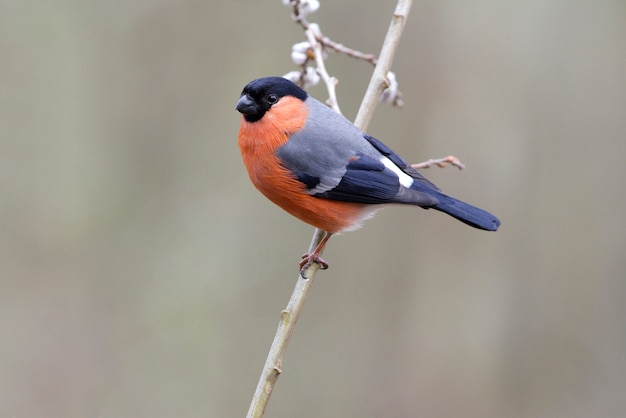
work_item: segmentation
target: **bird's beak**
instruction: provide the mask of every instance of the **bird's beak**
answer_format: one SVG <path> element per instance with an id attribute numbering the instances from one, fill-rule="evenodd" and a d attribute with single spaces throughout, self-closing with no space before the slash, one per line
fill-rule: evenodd
<path id="1" fill-rule="evenodd" d="M 246 94 L 243 94 L 240 98 L 236 106 L 236 110 L 245 115 L 248 114 L 253 114 L 257 112 L 257 105 L 255 101 Z"/>

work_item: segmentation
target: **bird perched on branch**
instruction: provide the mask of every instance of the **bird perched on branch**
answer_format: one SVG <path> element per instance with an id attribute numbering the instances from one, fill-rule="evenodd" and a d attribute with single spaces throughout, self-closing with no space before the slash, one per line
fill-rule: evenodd
<path id="1" fill-rule="evenodd" d="M 300 265 L 302 275 L 314 261 L 323 270 L 329 265 L 319 256 L 331 235 L 359 228 L 364 220 L 371 218 L 382 205 L 395 204 L 412 205 L 443 212 L 475 228 L 491 231 L 496 231 L 501 221 L 488 212 L 448 196 L 380 141 L 360 131 L 354 124 L 313 97 L 289 80 L 279 77 L 267 77 L 253 80 L 244 87 L 236 107 L 242 115 L 238 144 L 251 181 L 267 198 L 297 218 L 325 232 L 324 236 L 312 253 L 303 255 Z"/>

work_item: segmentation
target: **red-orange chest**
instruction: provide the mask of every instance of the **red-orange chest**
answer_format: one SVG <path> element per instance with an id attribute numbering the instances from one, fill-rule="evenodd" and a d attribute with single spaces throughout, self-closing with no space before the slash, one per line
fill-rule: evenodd
<path id="1" fill-rule="evenodd" d="M 308 113 L 308 109 L 304 102 L 294 97 L 285 96 L 264 115 L 258 122 L 247 122 L 242 119 L 238 140 L 243 160 L 253 184 L 269 199 L 282 206 L 287 197 L 293 198 L 294 194 L 306 194 L 305 188 L 282 163 L 277 156 L 278 149 L 287 142 L 291 134 L 298 131 L 304 127 Z"/>

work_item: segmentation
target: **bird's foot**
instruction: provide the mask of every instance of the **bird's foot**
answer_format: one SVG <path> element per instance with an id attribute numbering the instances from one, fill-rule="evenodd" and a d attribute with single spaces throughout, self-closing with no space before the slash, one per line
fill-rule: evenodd
<path id="1" fill-rule="evenodd" d="M 303 278 L 307 278 L 305 274 L 307 269 L 313 264 L 311 263 L 318 263 L 319 269 L 323 270 L 328 268 L 328 263 L 317 254 L 315 252 L 311 254 L 305 254 L 301 257 L 302 259 L 299 265 L 300 267 L 300 272 Z"/>

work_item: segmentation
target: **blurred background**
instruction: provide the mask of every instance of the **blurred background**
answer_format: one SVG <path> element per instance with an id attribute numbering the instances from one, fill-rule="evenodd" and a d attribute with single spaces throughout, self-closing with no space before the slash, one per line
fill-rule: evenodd
<path id="1" fill-rule="evenodd" d="M 290 45 L 305 38 L 280 1 L 1 1 L 0 7 L 0 417 L 244 417 L 279 319 L 297 278 L 297 264 L 314 230 L 276 208 L 252 188 L 235 144 L 240 118 L 234 107 L 242 86 L 255 77 L 291 72 Z M 368 131 L 413 162 L 454 154 L 468 166 L 466 170 L 431 168 L 424 174 L 450 194 L 492 211 L 504 222 L 498 233 L 479 232 L 439 213 L 408 208 L 386 208 L 362 230 L 331 239 L 325 254 L 332 268 L 320 273 L 296 330 L 266 417 L 622 417 L 626 415 L 626 217 L 626 3 L 615 1 L 415 1 L 394 65 L 406 105 L 401 109 L 380 106 Z M 330 38 L 362 51 L 378 53 L 396 3 L 348 0 L 322 3 L 320 12 L 310 16 Z M 368 64 L 331 53 L 326 65 L 340 81 L 337 94 L 346 117 L 354 119 L 372 69 Z M 310 92 L 324 101 L 327 92 L 318 85 Z"/>

